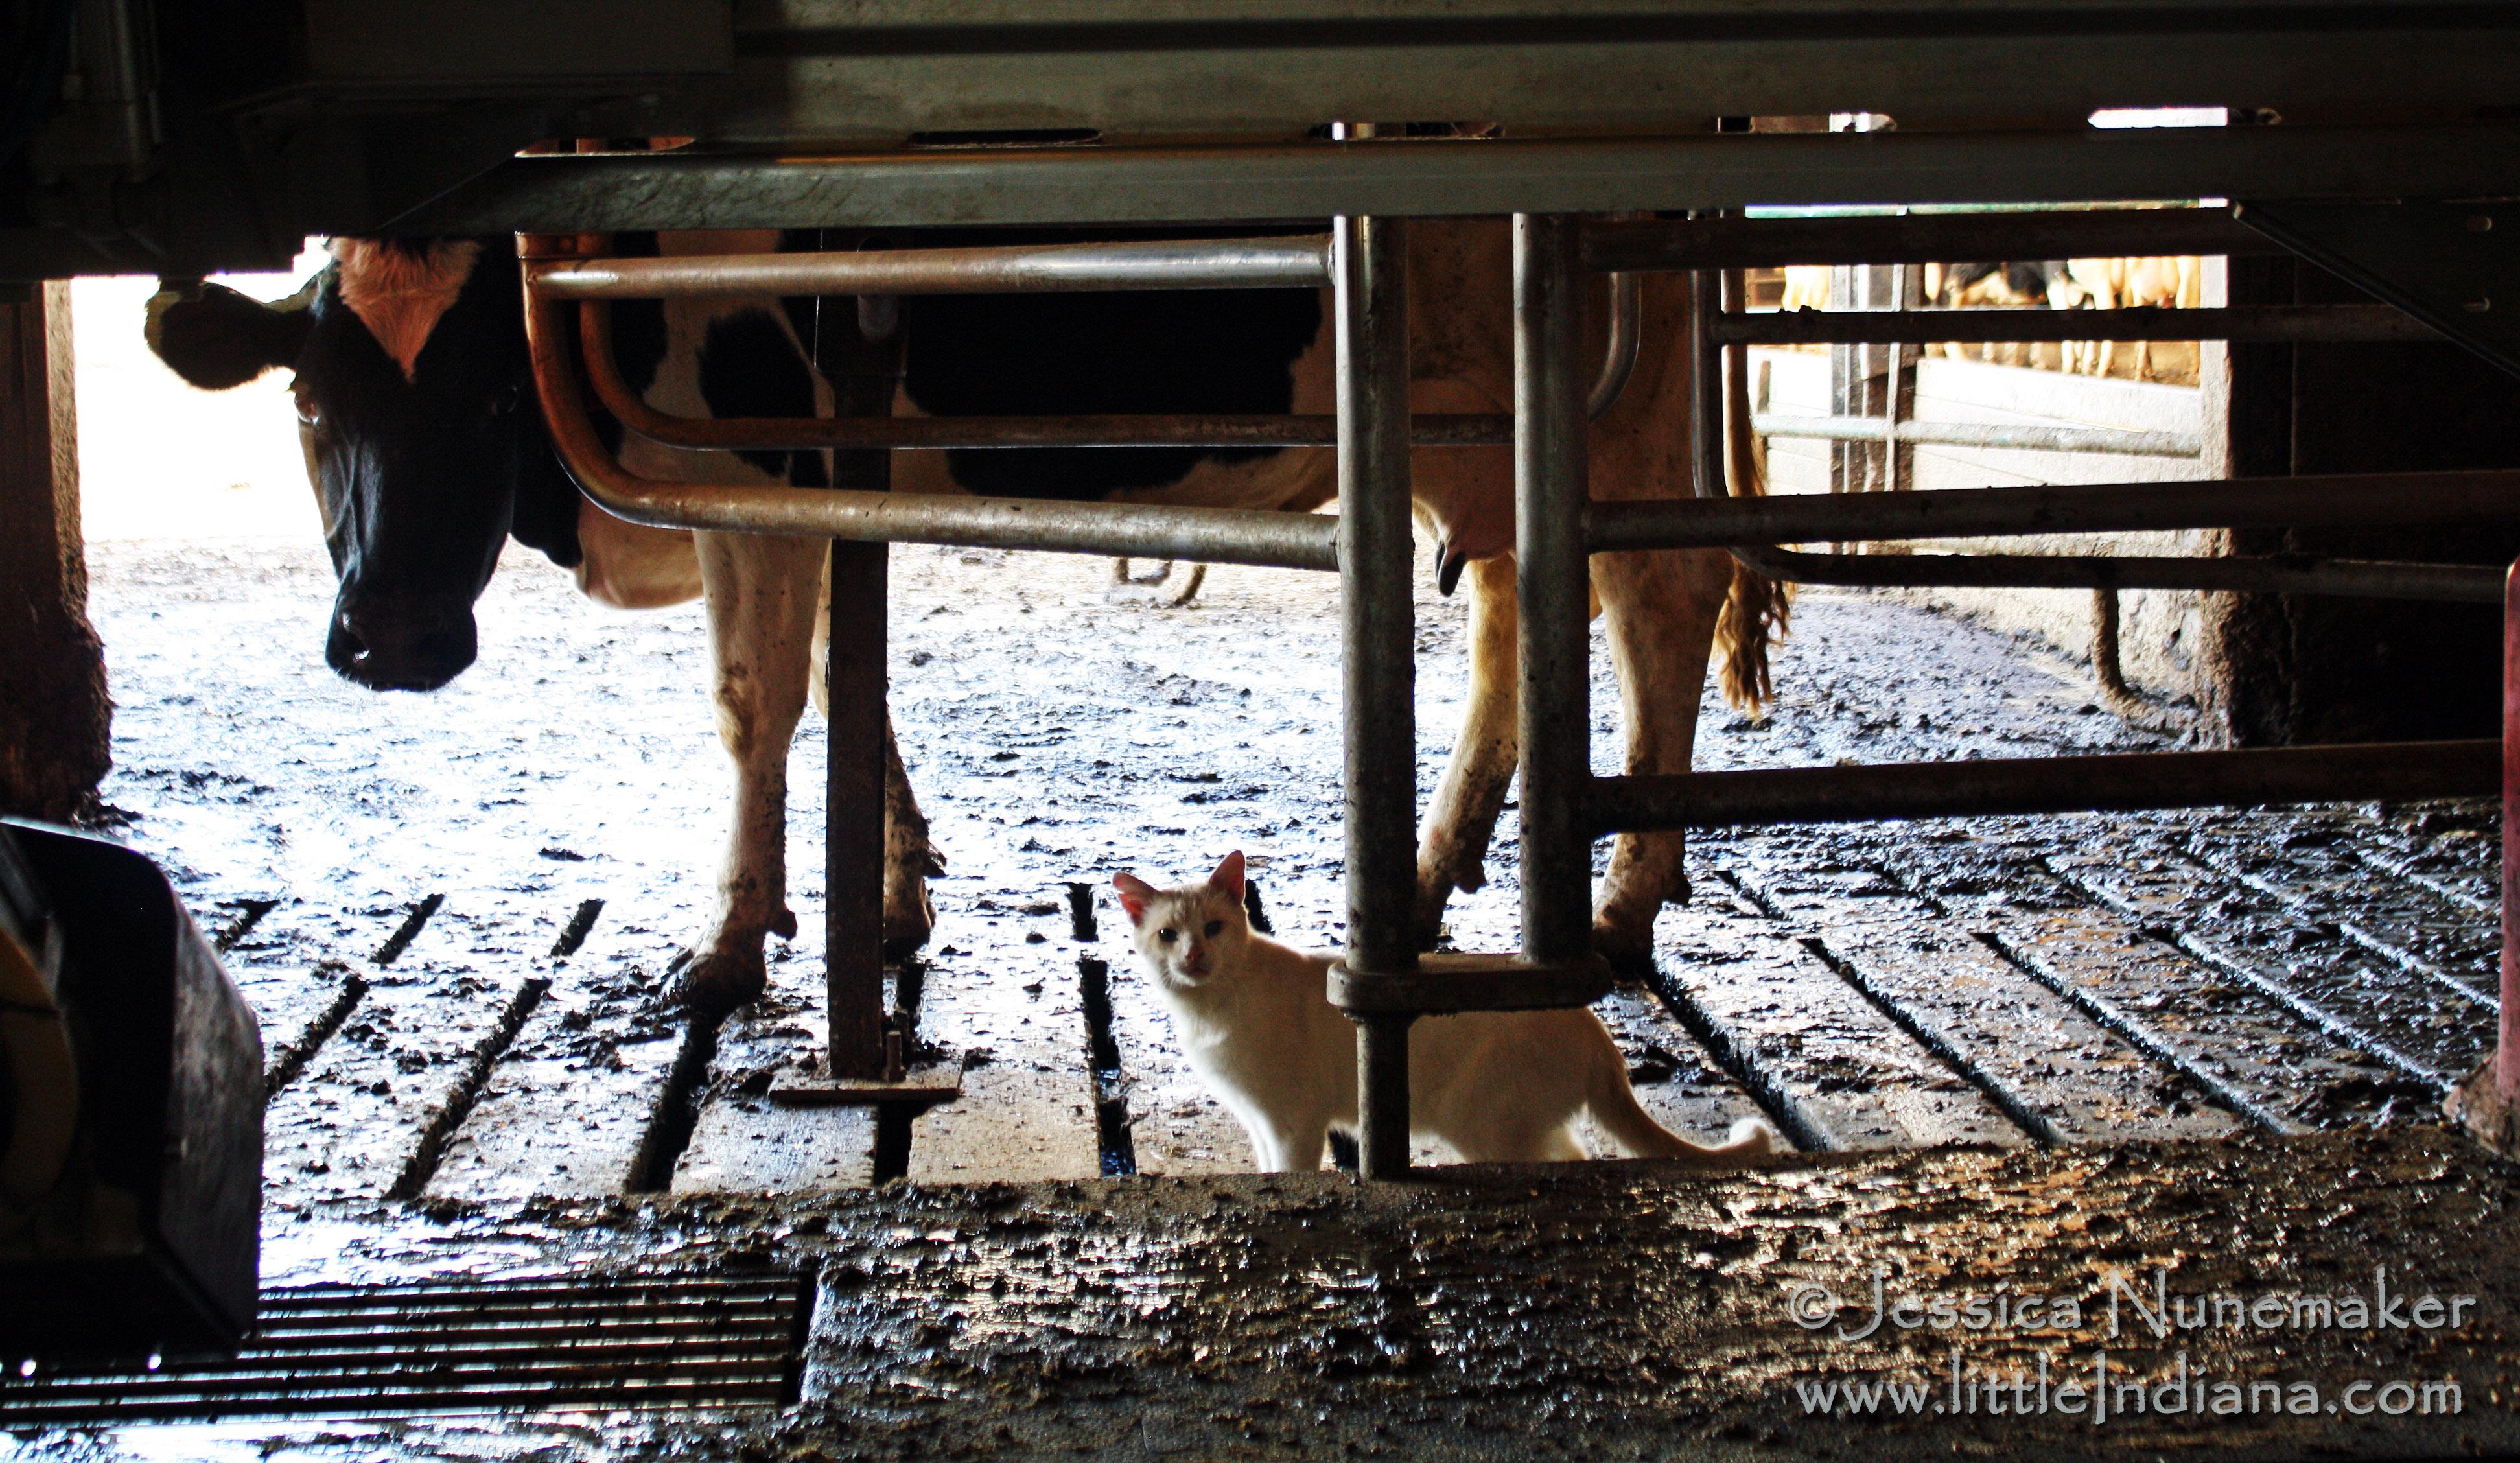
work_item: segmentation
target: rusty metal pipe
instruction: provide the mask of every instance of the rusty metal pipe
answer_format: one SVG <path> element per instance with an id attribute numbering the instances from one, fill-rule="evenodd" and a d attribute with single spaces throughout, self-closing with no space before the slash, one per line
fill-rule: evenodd
<path id="1" fill-rule="evenodd" d="M 538 396 L 555 448 L 587 495 L 617 518 L 653 526 L 870 541 L 919 542 L 1334 571 L 1338 568 L 1337 520 L 1328 516 L 1246 510 L 786 488 L 756 484 L 663 481 L 641 478 L 623 469 L 605 448 L 588 417 L 567 342 L 565 305 L 538 298 L 526 288 L 526 325 Z"/>
<path id="2" fill-rule="evenodd" d="M 1586 399 L 1587 420 L 1597 421 L 1606 414 L 1620 397 L 1637 362 L 1642 337 L 1642 277 L 1637 273 L 1619 272 L 1609 275 L 1611 301 L 1604 355 Z"/>
<path id="3" fill-rule="evenodd" d="M 2396 800 L 2491 795 L 2498 786 L 2502 753 L 2498 739 L 2191 753 L 2168 753 L 1623 776 L 1592 779 L 1586 802 L 1587 821 L 1595 838 L 1612 833 L 1736 826 L 2312 802 L 2373 799 Z"/>
<path id="4" fill-rule="evenodd" d="M 1408 443 L 1410 342 L 1407 223 L 1404 219 L 1343 216 L 1334 220 L 1336 283 L 1333 299 L 1341 441 L 1337 454 L 1341 540 L 1343 793 L 1348 924 L 1344 967 L 1380 976 L 1415 970 L 1416 764 L 1411 450 Z M 1372 1181 L 1402 1178 L 1410 1166 L 1409 1014 L 1386 1012 L 1358 1021 L 1359 1176 Z"/>
<path id="5" fill-rule="evenodd" d="M 561 300 L 833 295 L 902 295 L 1322 288 L 1329 284 L 1328 238 L 1320 235 L 1291 238 L 1042 245 L 583 259 L 532 263 L 527 272 L 536 293 Z"/>
<path id="6" fill-rule="evenodd" d="M 1717 344 L 1929 343 L 1938 342 L 2021 343 L 2079 341 L 2220 341 L 2261 343 L 2436 342 L 2443 339 L 2429 327 L 2386 304 L 2324 304 L 2176 308 L 2152 306 L 2061 310 L 2027 307 L 1954 307 L 1902 310 L 1781 311 L 1718 315 L 1708 327 Z"/>
<path id="7" fill-rule="evenodd" d="M 1579 220 L 1565 215 L 1517 214 L 1513 219 L 1514 403 L 1519 432 L 1514 457 L 1519 651 L 1520 903 L 1523 955 L 1535 965 L 1567 964 L 1590 953 L 1592 938 L 1592 862 L 1579 816 L 1589 770 L 1589 683 L 1590 589 L 1584 513 L 1589 494 L 1588 435 L 1579 377 L 1585 279 L 1575 258 Z"/>

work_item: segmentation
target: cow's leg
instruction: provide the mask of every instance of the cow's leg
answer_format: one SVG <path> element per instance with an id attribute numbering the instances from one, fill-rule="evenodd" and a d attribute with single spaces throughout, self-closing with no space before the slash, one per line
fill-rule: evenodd
<path id="1" fill-rule="evenodd" d="M 1593 583 L 1603 610 L 1620 695 L 1626 738 L 1625 768 L 1630 774 L 1687 772 L 1714 633 L 1732 572 L 1730 557 L 1714 550 L 1601 554 L 1593 559 Z M 1688 899 L 1682 833 L 1662 832 L 1620 835 L 1596 903 L 1595 945 L 1618 969 L 1634 971 L 1650 968 L 1653 922 L 1663 904 Z"/>
<path id="2" fill-rule="evenodd" d="M 924 945 L 934 926 L 934 913 L 924 880 L 946 871 L 945 859 L 930 845 L 928 826 L 907 776 L 892 723 L 886 716 L 884 881 L 881 937 L 887 955 L 898 956 Z M 818 712 L 829 722 L 828 655 L 829 598 L 826 592 L 816 623 L 811 662 L 811 693 Z"/>
<path id="3" fill-rule="evenodd" d="M 695 1009 L 723 1012 L 756 997 L 766 984 L 763 945 L 767 933 L 793 936 L 796 920 L 786 904 L 785 860 L 787 763 L 795 726 L 808 695 L 808 674 L 827 545 L 822 541 L 699 532 L 697 543 L 707 607 L 714 676 L 713 699 L 721 739 L 735 766 L 733 825 L 720 876 L 718 908 L 669 995 Z"/>
<path id="4" fill-rule="evenodd" d="M 885 851 L 882 926 L 882 938 L 887 953 L 898 956 L 925 944 L 934 925 L 934 913 L 925 879 L 945 872 L 945 862 L 929 843 L 928 827 L 906 774 L 891 723 L 886 717 Z"/>
<path id="5" fill-rule="evenodd" d="M 1422 833 L 1418 860 L 1418 930 L 1421 946 L 1434 943 L 1448 899 L 1455 890 L 1475 891 L 1485 884 L 1483 860 L 1516 765 L 1518 754 L 1517 595 L 1513 556 L 1502 555 L 1470 562 L 1465 571 L 1471 588 L 1468 638 L 1469 681 L 1462 724 L 1451 758 L 1437 787 Z"/>

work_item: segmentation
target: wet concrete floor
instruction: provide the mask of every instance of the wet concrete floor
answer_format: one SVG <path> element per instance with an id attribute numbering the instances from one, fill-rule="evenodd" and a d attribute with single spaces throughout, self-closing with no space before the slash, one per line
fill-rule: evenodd
<path id="1" fill-rule="evenodd" d="M 923 1039 L 965 1064 L 966 1094 L 887 1148 L 865 1112 L 780 1110 L 764 1094 L 819 1038 L 819 953 L 774 943 L 772 995 L 698 1048 L 651 997 L 705 909 L 728 777 L 710 724 L 698 610 L 621 616 L 580 603 L 561 574 L 516 555 L 482 605 L 482 663 L 433 697 L 379 697 L 331 678 L 318 655 L 330 578 L 315 545 L 106 545 L 95 555 L 96 610 L 120 708 L 109 798 L 224 944 L 273 1048 L 265 1276 L 272 1283 L 609 1263 L 832 1264 L 801 1413 L 775 1420 L 562 1419 L 33 1434 L 28 1457 L 254 1447 L 344 1456 L 587 1456 L 757 1446 L 764 1456 L 1040 1451 L 1598 1453 L 1893 1445 L 2004 1452 L 2020 1418 L 1822 1424 L 1787 1414 L 1792 1380 L 1924 1369 L 1956 1333 L 1824 1346 L 1778 1311 L 1788 1279 L 1861 1290 L 1875 1257 L 1915 1287 L 2090 1288 L 2101 1265 L 2180 1266 L 2176 1287 L 2343 1283 L 2380 1258 L 2487 1297 L 2507 1176 L 2435 1129 L 2440 1092 L 2489 1049 L 2495 1016 L 2495 818 L 2471 803 L 1939 822 L 1735 834 L 1694 846 L 1695 899 L 1660 922 L 1658 979 L 1604 1005 L 1649 1109 L 1700 1136 L 1763 1112 L 1810 1157 L 1720 1183 L 1628 1164 L 1363 1194 L 1338 1179 L 1210 1178 L 1248 1167 L 1241 1134 L 1187 1072 L 1105 898 L 1091 939 L 1071 918 L 1067 888 L 1124 869 L 1178 880 L 1245 848 L 1282 937 L 1338 941 L 1335 606 L 1320 576 L 1220 568 L 1193 609 L 1111 602 L 1099 561 L 897 548 L 892 670 L 903 747 L 952 872 L 935 884 L 940 929 L 897 992 Z M 2093 708 L 2084 670 L 2003 637 L 1888 601 L 1842 593 L 1807 595 L 1778 660 L 1779 706 L 1759 723 L 1708 705 L 1701 766 L 2131 751 L 2165 744 Z M 2436 1447 L 2503 1437 L 2498 1302 L 2454 1331 L 2396 1337 L 2473 1381 L 2454 1427 L 2376 1414 L 2341 1444 Z M 1462 604 L 1420 599 L 1420 772 L 1429 792 L 1459 716 Z M 2284 1332 L 2192 1346 L 2231 1377 L 2390 1361 L 2392 1338 Z M 2295 1446 L 2311 1422 L 2044 1426 L 2042 1447 Z M 821 730 L 809 714 L 794 756 L 790 900 L 805 931 L 820 928 Z M 1512 943 L 1511 812 L 1485 890 L 1456 901 L 1448 937 L 1461 949 Z M 1968 1340 L 1966 1366 L 2087 1353 L 2090 1329 Z M 1596 765 L 1616 769 L 1615 695 L 1597 655 Z"/>

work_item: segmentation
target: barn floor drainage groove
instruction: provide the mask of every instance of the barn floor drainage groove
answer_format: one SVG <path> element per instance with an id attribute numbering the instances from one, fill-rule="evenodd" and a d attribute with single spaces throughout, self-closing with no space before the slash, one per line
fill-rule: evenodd
<path id="1" fill-rule="evenodd" d="M 0 1426 L 191 1420 L 278 1415 L 392 1416 L 428 1412 L 783 1405 L 795 1400 L 812 1297 L 811 1279 L 777 1275 L 760 1277 L 675 1276 L 623 1279 L 314 1286 L 265 1291 L 259 1333 L 234 1359 L 169 1359 L 155 1371 L 53 1369 L 0 1377 Z"/>

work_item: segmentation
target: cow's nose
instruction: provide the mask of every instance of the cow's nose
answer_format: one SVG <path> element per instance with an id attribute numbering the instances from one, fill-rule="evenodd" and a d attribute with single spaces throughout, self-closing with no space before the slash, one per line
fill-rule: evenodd
<path id="1" fill-rule="evenodd" d="M 344 678 L 376 690 L 430 691 L 447 683 L 471 663 L 476 652 L 476 633 L 468 603 L 397 596 L 385 599 L 354 602 L 338 606 L 328 640 L 327 663 Z"/>

